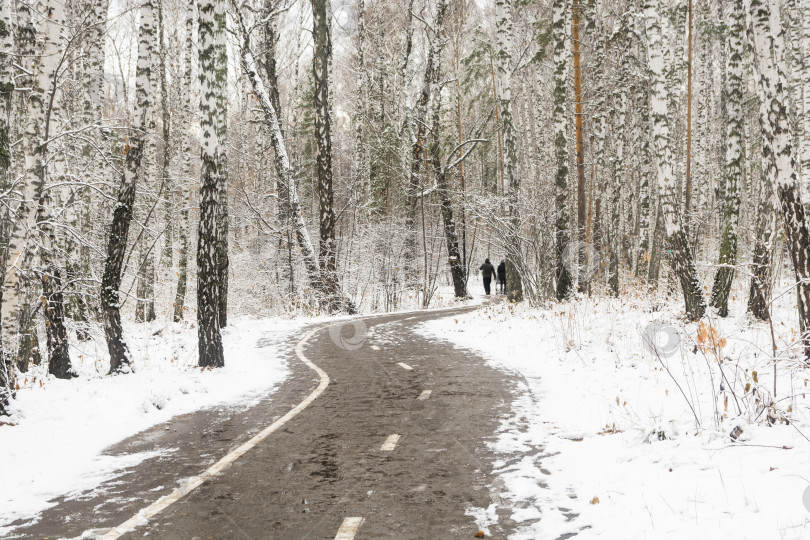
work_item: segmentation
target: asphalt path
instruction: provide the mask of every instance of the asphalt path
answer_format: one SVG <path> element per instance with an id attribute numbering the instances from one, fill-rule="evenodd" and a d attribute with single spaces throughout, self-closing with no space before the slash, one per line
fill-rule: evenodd
<path id="1" fill-rule="evenodd" d="M 485 443 L 494 440 L 500 418 L 508 414 L 515 389 L 511 376 L 487 366 L 481 357 L 445 342 L 427 339 L 413 330 L 430 319 L 455 316 L 471 308 L 356 318 L 328 326 L 313 326 L 305 334 L 292 336 L 284 347 L 292 374 L 274 392 L 251 408 L 219 407 L 177 417 L 109 448 L 109 455 L 157 451 L 156 455 L 92 490 L 62 498 L 35 521 L 16 529 L 12 538 L 304 539 L 339 538 L 473 538 L 478 529 L 468 511 L 470 507 L 486 508 L 498 500 L 498 483 L 492 472 L 496 457 Z M 499 522 L 491 530 L 491 537 L 506 538 L 513 525 L 504 506 L 499 504 Z"/>

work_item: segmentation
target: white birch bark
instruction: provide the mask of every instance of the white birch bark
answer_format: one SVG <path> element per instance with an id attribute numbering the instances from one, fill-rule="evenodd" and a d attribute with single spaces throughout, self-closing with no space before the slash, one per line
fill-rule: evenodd
<path id="1" fill-rule="evenodd" d="M 317 256 L 304 220 L 297 191 L 294 172 L 287 150 L 287 146 L 281 130 L 277 113 L 272 104 L 268 92 L 260 75 L 252 51 L 249 36 L 240 12 L 234 1 L 233 5 L 236 10 L 236 19 L 241 31 L 240 56 L 242 67 L 248 78 L 264 115 L 276 157 L 275 162 L 276 172 L 287 193 L 281 196 L 282 203 L 289 205 L 286 212 L 291 217 L 297 240 L 306 267 L 309 283 L 314 286 L 321 282 L 321 275 Z"/>
<path id="2" fill-rule="evenodd" d="M 565 259 L 571 236 L 568 186 L 569 168 L 569 120 L 566 107 L 566 92 L 568 80 L 571 49 L 567 34 L 567 23 L 570 13 L 568 0 L 554 0 L 552 7 L 552 30 L 554 45 L 554 98 L 553 121 L 556 172 L 555 179 L 555 204 L 556 216 L 555 223 L 556 295 L 559 301 L 569 296 L 573 286 L 573 277 L 570 271 L 571 265 Z"/>
<path id="3" fill-rule="evenodd" d="M 228 71 L 219 63 L 218 4 L 215 0 L 201 0 L 199 4 L 199 30 L 200 134 L 201 152 L 199 221 L 197 251 L 197 309 L 199 366 L 204 367 L 220 367 L 224 365 L 224 359 L 219 320 L 220 296 L 218 266 L 218 229 L 219 197 L 221 186 L 219 159 L 222 149 L 220 137 L 220 122 L 218 109 L 221 102 L 221 94 L 226 91 L 224 82 Z"/>
<path id="4" fill-rule="evenodd" d="M 670 142 L 669 114 L 668 107 L 669 95 L 664 71 L 665 65 L 662 49 L 661 20 L 658 0 L 645 0 L 644 11 L 648 44 L 648 61 L 652 83 L 651 105 L 654 137 L 656 147 L 659 194 L 665 234 L 672 252 L 673 266 L 681 285 L 685 301 L 687 315 L 694 320 L 701 319 L 705 310 L 705 303 L 691 252 L 688 245 L 679 210 L 679 194 L 677 188 Z"/>
<path id="5" fill-rule="evenodd" d="M 803 328 L 810 328 L 810 239 L 801 198 L 792 149 L 789 120 L 787 109 L 788 99 L 786 86 L 787 78 L 784 72 L 784 58 L 785 52 L 784 33 L 781 24 L 778 0 L 745 0 L 749 21 L 749 36 L 754 52 L 754 69 L 764 136 L 763 151 L 767 160 L 767 172 L 776 191 L 782 216 L 782 220 L 785 231 L 787 248 L 792 260 L 798 289 L 799 318 Z M 803 338 L 806 356 L 810 351 L 810 340 L 806 334 Z"/>
<path id="6" fill-rule="evenodd" d="M 136 68 L 135 95 L 132 124 L 129 133 L 123 177 L 119 189 L 108 238 L 105 265 L 101 288 L 101 301 L 105 332 L 110 359 L 110 374 L 131 371 L 131 357 L 122 329 L 120 313 L 120 287 L 124 260 L 135 201 L 136 183 L 142 179 L 144 169 L 142 158 L 150 126 L 148 115 L 152 106 L 151 97 L 152 46 L 154 30 L 153 3 L 147 0 L 140 7 L 140 19 L 138 33 L 138 56 Z"/>

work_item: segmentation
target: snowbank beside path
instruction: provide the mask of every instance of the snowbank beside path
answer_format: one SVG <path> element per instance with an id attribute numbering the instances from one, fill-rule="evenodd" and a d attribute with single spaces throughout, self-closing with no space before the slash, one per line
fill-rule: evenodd
<path id="1" fill-rule="evenodd" d="M 508 507 L 519 528 L 513 539 L 557 538 L 566 533 L 578 533 L 576 538 L 810 538 L 810 441 L 804 437 L 810 435 L 810 372 L 787 352 L 797 333 L 785 322 L 794 320 L 790 309 L 776 314 L 775 332 L 781 357 L 777 380 L 778 408 L 767 410 L 773 383 L 772 350 L 769 326 L 740 317 L 708 321 L 699 337 L 699 326 L 678 320 L 679 306 L 653 305 L 649 300 L 583 300 L 537 309 L 505 304 L 489 306 L 475 312 L 424 323 L 423 333 L 481 353 L 495 366 L 516 373 L 519 386 L 511 417 L 503 419 L 495 449 L 502 457 L 497 465 L 498 480 L 491 488 L 494 504 L 489 509 L 469 509 L 484 529 L 496 519 L 495 504 Z M 654 321 L 658 350 L 643 343 Z"/>
<path id="2" fill-rule="evenodd" d="M 196 366 L 197 330 L 189 324 L 160 323 L 128 325 L 125 330 L 134 361 L 135 373 L 108 377 L 109 360 L 103 338 L 77 343 L 71 352 L 78 378 L 65 381 L 51 377 L 39 366 L 22 375 L 10 425 L 0 425 L 0 446 L 5 464 L 0 485 L 0 536 L 4 533 L 3 526 L 21 518 L 30 518 L 51 505 L 49 501 L 58 496 L 89 489 L 115 476 L 120 470 L 155 456 L 153 452 L 118 456 L 101 455 L 106 447 L 178 415 L 217 405 L 247 408 L 269 394 L 288 374 L 286 351 L 281 351 L 282 342 L 312 323 L 311 319 L 291 320 L 237 320 L 223 331 L 226 365 L 222 369 L 202 370 Z"/>

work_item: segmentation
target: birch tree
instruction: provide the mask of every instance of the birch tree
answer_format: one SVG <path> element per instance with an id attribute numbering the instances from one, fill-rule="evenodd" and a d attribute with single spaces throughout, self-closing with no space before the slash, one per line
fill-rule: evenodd
<path id="1" fill-rule="evenodd" d="M 767 160 L 766 170 L 776 192 L 786 237 L 786 245 L 792 261 L 797 282 L 799 318 L 804 328 L 810 327 L 810 237 L 800 196 L 798 180 L 795 169 L 795 157 L 792 151 L 787 109 L 786 77 L 784 71 L 784 56 L 785 52 L 784 33 L 781 26 L 779 4 L 776 0 L 745 0 L 747 13 L 750 18 L 749 35 L 754 53 L 754 69 L 763 127 L 763 153 Z M 804 334 L 803 340 L 806 355 L 810 354 L 810 338 Z"/>
<path id="2" fill-rule="evenodd" d="M 220 64 L 218 57 L 224 34 L 217 29 L 217 2 L 213 0 L 200 0 L 198 22 L 200 101 L 200 141 L 201 147 L 199 220 L 197 254 L 197 311 L 199 366 L 204 367 L 223 367 L 224 357 L 219 320 L 220 299 L 218 257 L 218 221 L 220 185 L 220 154 L 223 150 L 219 137 L 218 107 L 221 93 L 225 92 L 227 69 Z"/>
<path id="3" fill-rule="evenodd" d="M 330 25 L 328 19 L 327 0 L 311 0 L 313 16 L 313 37 L 314 41 L 313 66 L 315 121 L 315 137 L 317 145 L 317 168 L 319 203 L 319 223 L 320 227 L 319 258 L 323 288 L 329 296 L 326 300 L 330 311 L 338 309 L 340 299 L 336 257 L 335 220 L 332 163 L 332 153 L 329 61 L 332 49 Z"/>
<path id="4" fill-rule="evenodd" d="M 12 56 L 14 47 L 12 28 L 13 9 L 12 0 L 1 0 L 0 5 L 0 176 L 4 185 L 8 184 L 6 176 L 11 164 L 10 130 L 9 121 L 12 105 L 12 98 L 14 89 Z M 15 387 L 14 368 L 12 361 L 12 344 L 8 331 L 12 328 L 7 324 L 6 317 L 12 313 L 4 311 L 10 307 L 2 300 L 8 294 L 14 294 L 14 290 L 6 294 L 5 287 L 0 290 L 0 304 L 2 308 L 0 326 L 0 416 L 6 413 L 6 407 Z M 5 266 L 9 246 L 5 243 L 7 231 L 5 226 L 2 231 L 4 244 L 0 250 L 0 262 Z"/>
<path id="5" fill-rule="evenodd" d="M 665 236 L 671 252 L 673 268 L 676 276 L 680 282 L 684 297 L 687 316 L 693 320 L 699 320 L 705 312 L 705 304 L 692 254 L 690 250 L 678 207 L 679 196 L 673 166 L 668 113 L 668 92 L 666 80 L 664 76 L 664 59 L 662 53 L 662 40 L 659 7 L 659 0 L 645 0 L 644 7 L 648 45 L 649 67 L 652 84 L 651 106 L 655 144 L 658 161 L 657 166 L 658 185 Z"/>
<path id="6" fill-rule="evenodd" d="M 553 120 L 556 169 L 555 182 L 555 204 L 556 216 L 555 225 L 556 295 L 558 300 L 563 300 L 569 296 L 573 287 L 573 277 L 569 271 L 570 267 L 565 261 L 566 249 L 570 241 L 570 217 L 568 201 L 568 178 L 569 174 L 568 143 L 568 126 L 566 110 L 566 91 L 568 75 L 570 51 L 567 38 L 566 26 L 568 6 L 567 0 L 554 0 L 552 7 L 552 28 L 554 47 L 554 103 Z"/>
<path id="7" fill-rule="evenodd" d="M 512 75 L 511 60 L 512 6 L 510 0 L 496 0 L 496 31 L 495 60 L 499 84 L 497 104 L 501 118 L 504 147 L 503 164 L 508 184 L 506 189 L 508 212 L 507 231 L 505 235 L 507 286 L 507 298 L 517 302 L 523 300 L 523 287 L 521 273 L 521 255 L 520 220 L 518 198 L 520 186 L 520 176 L 518 170 L 518 163 L 516 133 L 512 113 L 511 79 Z"/>
<path id="8" fill-rule="evenodd" d="M 228 188 L 227 133 L 228 101 L 227 88 L 228 58 L 226 38 L 227 26 L 227 2 L 221 0 L 216 2 L 215 13 L 216 24 L 214 38 L 217 93 L 216 117 L 217 140 L 217 163 L 218 193 L 216 247 L 216 265 L 218 292 L 218 323 L 221 328 L 227 326 L 229 256 L 228 237 L 229 233 Z"/>
<path id="9" fill-rule="evenodd" d="M 446 0 L 438 0 L 435 16 L 430 28 L 431 32 L 428 36 L 428 47 L 422 84 L 419 92 L 410 123 L 411 143 L 410 169 L 406 188 L 405 215 L 405 236 L 403 257 L 405 262 L 405 271 L 406 281 L 409 287 L 414 287 L 416 280 L 416 258 L 417 254 L 416 239 L 416 226 L 417 206 L 420 194 L 421 180 L 420 172 L 424 161 L 424 150 L 428 109 L 433 86 L 439 84 L 437 71 L 435 66 L 440 60 L 444 43 L 438 37 L 443 27 L 447 4 Z"/>
<path id="10" fill-rule="evenodd" d="M 309 282 L 316 289 L 322 283 L 318 261 L 302 213 L 295 180 L 295 174 L 289 156 L 285 139 L 281 129 L 278 114 L 272 103 L 270 95 L 260 74 L 251 48 L 250 33 L 234 0 L 232 0 L 241 37 L 240 50 L 240 57 L 242 68 L 250 83 L 267 125 L 275 155 L 276 174 L 281 180 L 282 191 L 279 195 L 280 203 L 285 207 L 284 212 L 292 219 L 297 241 L 306 269 Z"/>
<path id="11" fill-rule="evenodd" d="M 189 0 L 186 11 L 185 66 L 183 79 L 184 87 L 183 91 L 184 121 L 182 142 L 183 156 L 183 179 L 181 187 L 181 202 L 179 236 L 180 244 L 177 285 L 174 304 L 173 321 L 178 322 L 184 318 L 185 300 L 187 289 L 188 257 L 189 209 L 190 201 L 190 186 L 192 181 L 191 144 L 191 129 L 193 124 L 192 83 L 193 59 L 194 46 L 193 41 L 193 28 L 196 15 L 195 10 L 196 0 Z"/>
<path id="12" fill-rule="evenodd" d="M 743 142 L 742 138 L 743 128 L 742 102 L 743 98 L 743 71 L 742 66 L 745 13 L 743 9 L 743 0 L 732 0 L 730 12 L 730 25 L 726 71 L 726 125 L 725 202 L 722 218 L 722 233 L 717 271 L 712 292 L 712 305 L 717 308 L 720 316 L 724 317 L 728 315 L 728 299 L 733 279 L 737 256 L 737 228 L 740 204 L 739 191 L 742 179 Z"/>
<path id="13" fill-rule="evenodd" d="M 120 311 L 121 303 L 120 290 L 123 266 L 135 200 L 136 184 L 143 170 L 142 163 L 148 121 L 147 114 L 151 104 L 151 98 L 149 94 L 152 63 L 152 46 L 154 38 L 153 5 L 152 0 L 145 0 L 140 8 L 140 20 L 138 34 L 138 57 L 136 69 L 134 112 L 125 150 L 125 166 L 113 213 L 112 223 L 108 235 L 106 255 L 100 295 L 106 341 L 110 357 L 110 373 L 123 373 L 131 370 L 132 358 L 123 334 Z"/>

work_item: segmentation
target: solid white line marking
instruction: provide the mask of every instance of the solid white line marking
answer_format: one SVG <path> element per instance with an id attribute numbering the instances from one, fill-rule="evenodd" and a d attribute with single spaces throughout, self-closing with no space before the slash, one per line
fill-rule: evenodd
<path id="1" fill-rule="evenodd" d="M 391 436 L 390 434 L 381 447 L 381 451 L 393 451 L 395 448 L 397 443 L 400 438 L 400 434 L 392 434 Z"/>
<path id="2" fill-rule="evenodd" d="M 365 520 L 361 517 L 346 517 L 342 523 L 335 537 L 335 540 L 352 540 L 355 536 L 358 530 Z"/>
<path id="3" fill-rule="evenodd" d="M 414 369 L 413 368 L 407 364 L 401 362 L 397 364 L 397 365 L 404 369 L 409 371 Z"/>
<path id="4" fill-rule="evenodd" d="M 431 390 L 424 390 L 419 396 L 417 399 L 420 400 L 427 400 L 430 396 L 432 392 Z"/>
<path id="5" fill-rule="evenodd" d="M 138 526 L 144 525 L 154 516 L 199 486 L 213 476 L 222 472 L 238 459 L 301 412 L 323 393 L 329 384 L 330 380 L 326 372 L 307 359 L 303 352 L 303 348 L 311 337 L 317 332 L 329 326 L 329 325 L 310 330 L 295 347 L 296 354 L 301 361 L 316 372 L 320 378 L 320 382 L 317 388 L 295 407 L 256 435 L 226 455 L 198 476 L 192 477 L 171 493 L 159 499 L 120 525 L 113 528 L 97 539 L 102 540 L 115 540 L 125 533 L 132 530 Z"/>

